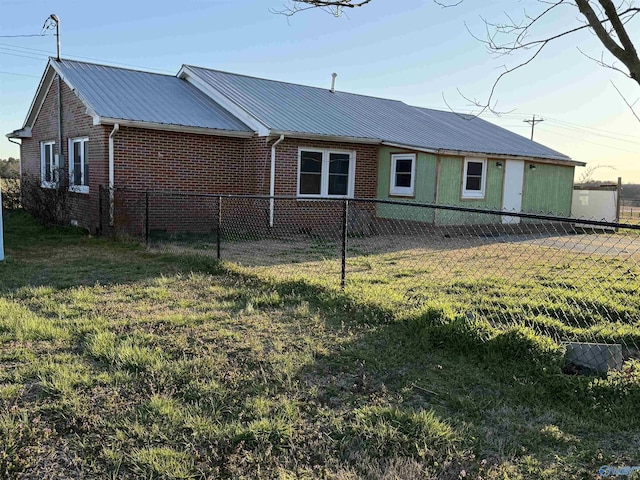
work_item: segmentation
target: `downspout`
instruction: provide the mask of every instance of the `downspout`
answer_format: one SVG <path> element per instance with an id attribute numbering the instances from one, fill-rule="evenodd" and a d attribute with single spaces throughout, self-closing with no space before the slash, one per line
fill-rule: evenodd
<path id="1" fill-rule="evenodd" d="M 58 177 L 55 181 L 59 182 L 63 179 L 60 178 L 60 173 L 64 171 L 64 167 L 63 146 L 62 142 L 63 134 L 62 130 L 63 126 L 62 124 L 63 120 L 62 93 L 61 79 L 59 73 L 57 76 L 57 89 L 58 111 L 58 157 L 57 167 L 58 171 L 54 173 Z"/>
<path id="2" fill-rule="evenodd" d="M 114 169 L 114 137 L 118 132 L 120 127 L 118 123 L 115 123 L 113 129 L 109 135 L 108 167 L 109 197 L 109 225 L 112 226 L 114 225 L 114 180 L 115 176 Z"/>
<path id="3" fill-rule="evenodd" d="M 282 134 L 277 141 L 272 144 L 271 151 L 271 158 L 270 181 L 270 201 L 269 222 L 269 226 L 272 227 L 274 226 L 274 206 L 275 186 L 275 173 L 276 151 L 276 146 L 284 140 L 285 136 Z"/>

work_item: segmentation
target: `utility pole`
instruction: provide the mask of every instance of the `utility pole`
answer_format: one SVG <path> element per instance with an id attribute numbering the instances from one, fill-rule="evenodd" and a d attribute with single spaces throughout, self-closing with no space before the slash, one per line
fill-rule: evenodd
<path id="1" fill-rule="evenodd" d="M 545 121 L 542 118 L 536 119 L 535 113 L 532 118 L 533 119 L 527 120 L 522 120 L 526 123 L 529 123 L 531 126 L 531 140 L 533 140 L 534 136 L 534 130 L 536 123 L 539 123 Z"/>
<path id="2" fill-rule="evenodd" d="M 59 17 L 55 14 L 51 14 L 49 18 L 55 22 L 56 31 L 57 43 L 57 60 L 60 61 L 61 59 L 60 36 L 60 32 L 59 30 L 60 22 Z"/>

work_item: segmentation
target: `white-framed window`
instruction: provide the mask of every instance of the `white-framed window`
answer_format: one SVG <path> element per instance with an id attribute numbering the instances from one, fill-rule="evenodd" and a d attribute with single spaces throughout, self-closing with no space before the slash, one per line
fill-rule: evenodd
<path id="1" fill-rule="evenodd" d="M 89 141 L 87 137 L 69 139 L 69 158 L 68 162 L 69 168 L 69 190 L 78 193 L 89 193 L 89 156 L 88 147 Z"/>
<path id="2" fill-rule="evenodd" d="M 469 198 L 471 199 L 484 198 L 485 194 L 487 171 L 487 162 L 486 158 L 472 158 L 465 158 L 464 167 L 462 191 L 462 198 Z"/>
<path id="3" fill-rule="evenodd" d="M 354 193 L 355 173 L 355 163 L 356 157 L 355 152 L 323 149 L 299 148 L 298 169 L 298 179 L 297 194 L 301 197 L 353 197 Z"/>
<path id="4" fill-rule="evenodd" d="M 40 142 L 41 158 L 41 186 L 44 188 L 56 188 L 58 180 L 58 166 L 57 157 L 55 154 L 55 142 L 53 141 Z"/>
<path id="5" fill-rule="evenodd" d="M 415 190 L 415 178 L 416 154 L 391 154 L 390 186 L 389 195 L 404 196 L 414 196 Z"/>

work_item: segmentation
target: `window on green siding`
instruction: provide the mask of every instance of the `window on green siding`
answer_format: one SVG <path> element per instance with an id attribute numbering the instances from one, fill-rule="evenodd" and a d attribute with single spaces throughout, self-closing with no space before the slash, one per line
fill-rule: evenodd
<path id="1" fill-rule="evenodd" d="M 89 193 L 89 165 L 88 138 L 69 139 L 69 190 L 78 193 Z"/>
<path id="2" fill-rule="evenodd" d="M 405 196 L 414 196 L 415 190 L 414 184 L 415 182 L 415 168 L 416 158 L 415 154 L 393 154 L 391 158 L 390 187 L 390 195 Z"/>
<path id="3" fill-rule="evenodd" d="M 298 173 L 298 196 L 321 197 L 353 197 L 355 165 L 355 152 L 330 151 L 321 149 L 301 148 L 299 152 Z"/>
<path id="4" fill-rule="evenodd" d="M 485 194 L 486 178 L 486 170 L 487 164 L 486 159 L 470 158 L 466 158 L 464 165 L 463 185 L 462 194 L 462 198 L 484 198 Z"/>

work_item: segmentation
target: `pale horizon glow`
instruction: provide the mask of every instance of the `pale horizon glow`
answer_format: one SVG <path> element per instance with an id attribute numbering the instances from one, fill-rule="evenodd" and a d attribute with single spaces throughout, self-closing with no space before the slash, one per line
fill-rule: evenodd
<path id="1" fill-rule="evenodd" d="M 184 63 L 283 81 L 330 88 L 332 72 L 337 72 L 337 90 L 400 100 L 412 105 L 464 112 L 477 112 L 459 92 L 468 98 L 484 100 L 503 64 L 513 65 L 518 59 L 492 59 L 465 29 L 465 21 L 474 32 L 483 33 L 479 15 L 498 21 L 505 11 L 514 12 L 513 2 L 502 0 L 479 6 L 468 1 L 457 7 L 443 9 L 428 1 L 406 0 L 392 4 L 378 0 L 339 19 L 317 10 L 300 13 L 288 20 L 268 10 L 282 6 L 282 0 L 202 0 L 126 2 L 115 0 L 107 4 L 70 0 L 53 2 L 41 0 L 4 0 L 0 35 L 39 34 L 44 20 L 53 12 L 61 18 L 62 57 L 175 74 Z M 599 59 L 603 49 L 591 33 L 583 32 L 559 40 L 530 65 L 503 78 L 495 97 L 501 116 L 481 115 L 484 119 L 529 138 L 531 126 L 523 121 L 533 115 L 546 120 L 536 125 L 534 140 L 597 168 L 593 175 L 596 180 L 614 181 L 621 176 L 624 183 L 640 183 L 640 124 L 612 85 L 612 81 L 631 104 L 640 97 L 639 85 L 613 70 L 601 68 L 576 49 Z M 3 136 L 22 126 L 49 55 L 55 55 L 55 36 L 0 38 L 0 158 L 19 157 L 19 148 Z M 548 32 L 574 20 L 577 12 L 568 5 L 563 16 L 543 26 Z M 640 39 L 636 22 L 629 30 L 639 47 Z M 584 169 L 577 169 L 577 180 Z"/>

